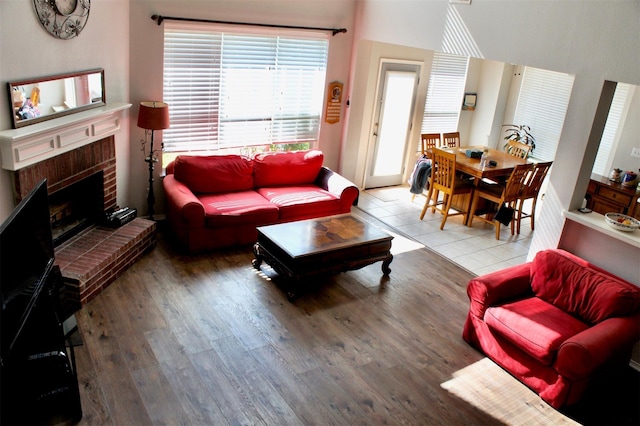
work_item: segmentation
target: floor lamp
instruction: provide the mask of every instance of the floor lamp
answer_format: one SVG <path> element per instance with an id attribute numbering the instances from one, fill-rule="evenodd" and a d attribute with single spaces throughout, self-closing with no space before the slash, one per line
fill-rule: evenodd
<path id="1" fill-rule="evenodd" d="M 154 131 L 169 128 L 169 111 L 168 104 L 162 102 L 152 101 L 141 102 L 138 117 L 137 126 L 141 128 L 145 129 L 145 138 L 141 143 L 141 149 L 145 156 L 145 160 L 148 164 L 149 177 L 148 184 L 149 184 L 147 201 L 148 207 L 148 218 L 153 220 L 155 199 L 153 187 L 154 178 L 153 180 L 154 163 L 158 162 L 157 152 L 154 148 Z M 148 154 L 146 148 L 147 136 L 149 132 L 151 136 Z"/>

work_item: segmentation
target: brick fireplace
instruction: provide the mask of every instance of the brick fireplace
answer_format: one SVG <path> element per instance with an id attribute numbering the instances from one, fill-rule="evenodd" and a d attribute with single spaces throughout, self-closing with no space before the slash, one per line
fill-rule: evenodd
<path id="1" fill-rule="evenodd" d="M 117 229 L 111 229 L 95 224 L 86 228 L 80 229 L 79 233 L 56 247 L 56 263 L 60 268 L 66 284 L 67 295 L 73 302 L 84 305 L 95 297 L 145 253 L 155 245 L 155 222 L 143 219 L 137 219 Z M 89 144 L 20 169 L 13 174 L 14 192 L 18 203 L 38 182 L 46 178 L 50 199 L 60 192 L 89 178 L 100 172 L 103 178 L 104 196 L 102 211 L 116 208 L 116 162 L 115 139 L 113 135 Z"/>
<path id="2" fill-rule="evenodd" d="M 104 195 L 104 209 L 113 208 L 116 204 L 116 172 L 115 139 L 113 135 L 62 154 L 52 157 L 15 171 L 13 175 L 14 192 L 17 204 L 37 183 L 46 177 L 48 191 L 50 195 L 57 192 L 94 174 L 99 171 L 103 171 Z"/>
<path id="3" fill-rule="evenodd" d="M 102 205 L 98 205 L 100 219 L 106 210 L 117 208 L 115 133 L 119 128 L 118 118 L 109 117 L 106 121 L 103 114 L 90 123 L 73 123 L 74 127 L 48 125 L 47 134 L 35 136 L 24 142 L 13 136 L 11 142 L 19 146 L 11 151 L 3 151 L 3 168 L 13 171 L 11 175 L 14 194 L 17 204 L 39 182 L 46 177 L 53 223 L 59 219 L 59 215 L 66 215 L 74 202 L 58 201 L 59 194 L 66 194 L 71 187 L 78 187 L 83 182 L 103 177 L 97 190 L 102 198 Z M 66 296 L 79 307 L 87 303 L 94 298 L 143 255 L 156 245 L 156 223 L 139 217 L 122 226 L 114 229 L 102 225 L 100 220 L 95 220 L 87 226 L 80 227 L 75 234 L 60 242 L 55 248 L 56 264 L 60 267 L 65 283 Z M 16 157 L 9 160 L 14 162 L 6 164 L 5 152 L 16 152 Z M 77 135 L 98 135 L 76 143 Z M 75 137 L 67 145 L 65 136 L 72 133 Z M 62 207 L 51 207 L 54 198 Z M 90 197 L 80 195 L 82 204 Z M 54 152 L 41 152 L 49 150 L 49 146 L 58 149 Z M 103 129 L 107 129 L 107 135 L 99 135 Z M 84 187 L 95 188 L 94 183 Z M 49 140 L 59 143 L 49 144 Z M 124 108 L 118 104 L 119 111 Z M 71 143 L 79 146 L 70 147 Z M 36 151 L 32 146 L 39 146 Z M 19 163 L 25 158 L 24 164 Z"/>

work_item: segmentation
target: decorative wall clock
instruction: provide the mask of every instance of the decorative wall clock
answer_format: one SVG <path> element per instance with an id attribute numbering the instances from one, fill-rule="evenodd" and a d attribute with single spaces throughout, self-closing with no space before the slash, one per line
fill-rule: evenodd
<path id="1" fill-rule="evenodd" d="M 54 37 L 65 40 L 78 36 L 86 24 L 89 16 L 90 8 L 90 0 L 33 0 L 37 16 L 44 29 Z"/>

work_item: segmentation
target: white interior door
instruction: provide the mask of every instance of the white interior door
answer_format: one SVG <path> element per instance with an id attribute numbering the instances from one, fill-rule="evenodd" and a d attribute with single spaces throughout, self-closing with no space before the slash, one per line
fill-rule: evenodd
<path id="1" fill-rule="evenodd" d="M 376 115 L 372 131 L 372 140 L 370 144 L 373 148 L 369 163 L 367 176 L 365 182 L 365 188 L 371 188 L 401 184 L 404 172 L 405 160 L 409 144 L 413 114 L 419 79 L 420 66 L 416 64 L 383 63 L 379 83 Z"/>

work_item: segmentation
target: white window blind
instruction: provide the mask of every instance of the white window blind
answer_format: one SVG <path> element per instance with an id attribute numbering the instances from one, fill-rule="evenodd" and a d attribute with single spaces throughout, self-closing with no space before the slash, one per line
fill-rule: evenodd
<path id="1" fill-rule="evenodd" d="M 321 121 L 329 37 L 324 33 L 303 33 L 297 32 L 270 34 L 244 33 L 211 25 L 180 23 L 165 23 L 164 56 L 164 101 L 170 105 L 170 128 L 163 132 L 164 150 L 171 152 L 180 152 L 260 145 L 312 142 L 317 140 Z"/>
<path id="2" fill-rule="evenodd" d="M 536 147 L 531 156 L 544 161 L 550 161 L 554 159 L 564 122 L 574 80 L 574 76 L 567 74 L 529 67 L 525 67 L 513 123 L 517 125 L 528 125 L 536 141 Z"/>
<path id="3" fill-rule="evenodd" d="M 603 133 L 592 171 L 594 173 L 604 176 L 608 176 L 609 162 L 610 154 L 615 151 L 614 146 L 619 125 L 623 115 L 629 91 L 630 85 L 623 83 L 617 83 L 616 88 Z"/>
<path id="4" fill-rule="evenodd" d="M 434 52 L 434 55 L 425 105 L 421 129 L 421 133 L 444 133 L 457 131 L 459 116 L 463 99 L 469 60 L 467 57 L 438 52 Z"/>

